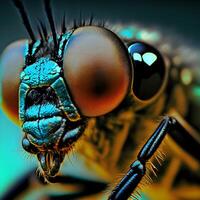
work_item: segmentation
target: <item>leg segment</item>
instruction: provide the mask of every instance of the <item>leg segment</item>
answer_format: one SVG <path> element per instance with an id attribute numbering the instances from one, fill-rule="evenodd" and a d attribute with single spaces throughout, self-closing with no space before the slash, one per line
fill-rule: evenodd
<path id="1" fill-rule="evenodd" d="M 78 199 L 101 192 L 106 189 L 107 185 L 107 183 L 89 180 L 82 179 L 70 176 L 55 176 L 57 177 L 52 177 L 47 180 L 51 182 L 52 183 L 58 183 L 62 185 L 63 191 L 63 192 L 57 192 L 54 194 L 50 192 L 49 193 L 50 189 L 46 189 L 46 193 L 41 192 L 41 197 L 38 199 L 59 200 L 67 200 Z M 44 191 L 46 186 L 48 186 L 48 184 L 42 176 L 38 177 L 35 174 L 36 169 L 34 169 L 29 172 L 19 179 L 16 182 L 7 192 L 0 197 L 1 200 L 12 200 L 17 199 L 25 198 L 28 193 L 30 193 L 39 188 L 40 189 Z M 66 195 L 64 192 L 65 191 L 67 187 L 68 186 L 73 186 L 71 187 L 77 186 L 77 191 L 66 191 Z M 25 197 L 23 198 L 23 195 L 25 195 Z"/>
<path id="2" fill-rule="evenodd" d="M 137 157 L 137 160 L 132 163 L 129 170 L 112 192 L 109 198 L 107 199 L 112 200 L 127 200 L 140 182 L 142 178 L 145 174 L 146 168 L 146 162 L 150 159 L 157 149 L 163 140 L 166 134 L 168 133 L 175 141 L 177 143 L 185 150 L 194 157 L 199 160 L 200 160 L 200 154 L 199 156 L 198 151 L 200 148 L 200 141 L 198 135 L 194 135 L 189 132 L 187 128 L 185 128 L 184 124 L 179 123 L 175 118 L 169 117 L 165 117 L 161 122 L 158 127 L 152 135 L 148 140 L 139 153 Z"/>

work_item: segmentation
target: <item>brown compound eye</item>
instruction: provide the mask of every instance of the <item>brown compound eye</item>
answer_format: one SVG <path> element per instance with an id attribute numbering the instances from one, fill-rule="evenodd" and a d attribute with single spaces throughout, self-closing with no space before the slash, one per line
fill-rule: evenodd
<path id="1" fill-rule="evenodd" d="M 108 30 L 103 28 L 92 26 L 87 26 L 76 29 L 70 38 L 65 48 L 63 67 L 64 67 L 64 75 L 69 88 L 75 103 L 83 114 L 86 116 L 99 116 L 107 113 L 111 111 L 121 103 L 128 91 L 132 77 L 131 76 L 131 64 L 127 49 L 121 41 L 115 34 Z"/>
<path id="2" fill-rule="evenodd" d="M 27 51 L 28 45 L 28 40 L 20 40 L 10 44 L 3 52 L 0 59 L 0 65 L 2 76 L 1 74 L 2 80 L 2 107 L 4 111 L 9 117 L 12 120 L 16 123 L 18 123 L 18 95 L 20 79 L 20 73 L 22 70 L 25 63 L 25 56 Z"/>

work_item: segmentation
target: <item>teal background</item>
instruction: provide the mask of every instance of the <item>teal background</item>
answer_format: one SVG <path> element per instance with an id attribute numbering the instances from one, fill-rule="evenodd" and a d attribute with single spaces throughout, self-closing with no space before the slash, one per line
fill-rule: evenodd
<path id="1" fill-rule="evenodd" d="M 0 161 L 1 165 L 0 170 L 1 171 L 0 176 L 0 194 L 4 193 L 9 186 L 10 186 L 19 178 L 25 173 L 32 169 L 36 164 L 35 160 L 25 152 L 24 151 L 21 146 L 22 135 L 21 130 L 8 119 L 0 109 Z"/>

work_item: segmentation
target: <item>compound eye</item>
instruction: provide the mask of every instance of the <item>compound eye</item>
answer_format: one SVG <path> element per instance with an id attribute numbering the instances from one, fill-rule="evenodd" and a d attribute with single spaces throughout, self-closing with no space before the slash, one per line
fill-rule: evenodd
<path id="1" fill-rule="evenodd" d="M 141 42 L 137 42 L 132 44 L 131 44 L 128 49 L 133 61 L 134 74 L 133 91 L 134 95 L 139 99 L 145 101 L 143 100 L 148 100 L 158 95 L 163 87 L 165 81 L 166 83 L 166 70 L 163 58 L 157 50 L 151 46 L 147 44 Z"/>
<path id="2" fill-rule="evenodd" d="M 108 113 L 118 106 L 126 95 L 129 88 L 131 77 L 131 64 L 127 49 L 118 37 L 113 33 L 103 28 L 92 26 L 87 26 L 76 29 L 70 38 L 65 48 L 64 59 L 64 75 L 74 101 L 82 113 L 84 115 L 89 117 L 94 116 L 99 116 Z"/>
<path id="3" fill-rule="evenodd" d="M 2 107 L 6 114 L 16 123 L 18 123 L 18 92 L 20 80 L 20 73 L 25 63 L 25 56 L 27 51 L 28 45 L 28 40 L 22 40 L 11 43 L 5 50 L 4 50 L 1 56 L 0 61 L 0 65 L 2 76 Z"/>

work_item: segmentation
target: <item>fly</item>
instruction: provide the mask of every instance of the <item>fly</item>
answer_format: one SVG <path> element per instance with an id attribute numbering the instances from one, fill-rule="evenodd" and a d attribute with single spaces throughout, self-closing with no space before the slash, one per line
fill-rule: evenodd
<path id="1" fill-rule="evenodd" d="M 22 3 L 20 0 L 13 0 L 18 9 L 31 40 L 23 40 L 13 43 L 7 47 L 2 56 L 1 60 L 3 68 L 12 67 L 12 71 L 5 72 L 3 83 L 3 107 L 11 118 L 18 122 L 18 114 L 20 124 L 24 133 L 22 144 L 23 148 L 28 152 L 36 155 L 39 161 L 42 174 L 45 179 L 51 182 L 56 179 L 61 167 L 64 158 L 77 143 L 81 144 L 81 139 L 86 134 L 86 143 L 94 145 L 96 136 L 96 149 L 100 148 L 108 163 L 108 168 L 114 166 L 127 168 L 127 160 L 119 157 L 121 150 L 124 154 L 132 152 L 131 148 L 132 136 L 131 130 L 137 127 L 140 122 L 136 117 L 144 115 L 141 119 L 145 121 L 145 117 L 153 115 L 158 116 L 166 113 L 155 130 L 144 143 L 135 160 L 127 155 L 130 166 L 127 172 L 108 197 L 111 200 L 124 200 L 128 199 L 146 174 L 147 164 L 154 155 L 167 134 L 183 149 L 196 160 L 200 161 L 200 156 L 197 150 L 200 149 L 200 138 L 198 132 L 177 112 L 171 112 L 175 107 L 163 108 L 160 103 L 163 98 L 163 94 L 171 94 L 170 82 L 172 78 L 171 72 L 172 67 L 155 47 L 143 41 L 126 38 L 123 33 L 117 34 L 102 26 L 93 25 L 92 19 L 87 23 L 75 24 L 73 28 L 67 31 L 64 16 L 60 35 L 56 31 L 49 0 L 44 1 L 45 10 L 51 30 L 51 35 L 47 34 L 46 25 L 41 21 L 38 26 L 39 39 L 36 37 Z M 17 97 L 19 106 L 14 102 L 10 101 L 10 91 Z M 93 159 L 102 161 L 101 156 L 93 153 Z M 79 147 L 83 154 L 87 155 L 87 146 L 83 148 Z M 12 83 L 14 87 L 12 91 L 7 89 Z M 13 56 L 11 61 L 8 57 L 13 51 Z M 161 111 L 157 115 L 154 107 Z M 13 74 L 13 84 L 9 78 Z"/>

